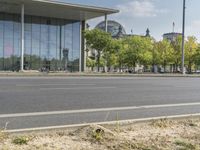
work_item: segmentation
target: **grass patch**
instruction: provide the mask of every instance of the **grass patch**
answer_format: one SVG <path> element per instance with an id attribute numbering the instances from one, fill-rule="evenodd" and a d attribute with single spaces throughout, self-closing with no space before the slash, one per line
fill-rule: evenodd
<path id="1" fill-rule="evenodd" d="M 166 128 L 172 126 L 172 121 L 169 120 L 165 118 L 166 119 L 154 120 L 150 123 L 151 126 L 159 128 Z"/>
<path id="2" fill-rule="evenodd" d="M 92 135 L 95 140 L 99 141 L 103 139 L 105 134 L 103 133 L 105 133 L 104 130 L 99 128 L 100 129 L 96 129 L 93 131 L 93 135 Z"/>
<path id="3" fill-rule="evenodd" d="M 181 150 L 197 150 L 197 146 L 194 145 L 188 142 L 184 141 L 177 141 L 176 140 L 175 145 L 179 147 L 178 149 Z"/>
<path id="4" fill-rule="evenodd" d="M 197 127 L 198 125 L 197 126 L 197 121 L 193 120 L 188 120 L 186 125 L 189 125 L 191 127 Z"/>
<path id="5" fill-rule="evenodd" d="M 30 138 L 23 136 L 18 136 L 20 137 L 15 137 L 12 141 L 13 144 L 18 145 L 27 145 L 30 140 Z"/>
<path id="6" fill-rule="evenodd" d="M 0 131 L 0 142 L 1 142 L 8 138 L 8 134 L 7 134 L 1 130 Z"/>

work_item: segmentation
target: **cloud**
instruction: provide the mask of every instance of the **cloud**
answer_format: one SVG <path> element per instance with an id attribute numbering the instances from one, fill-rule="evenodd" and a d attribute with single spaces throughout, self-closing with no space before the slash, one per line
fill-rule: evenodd
<path id="1" fill-rule="evenodd" d="M 156 8 L 156 7 L 152 0 L 137 0 L 133 1 L 130 1 L 126 3 L 124 3 L 117 5 L 117 7 L 120 11 L 120 15 L 122 16 L 131 17 L 155 17 L 159 14 L 162 13 L 166 13 L 169 11 L 166 9 L 160 9 Z"/>
<path id="2" fill-rule="evenodd" d="M 151 29 L 152 23 L 152 19 L 156 19 L 161 16 L 163 18 L 165 17 L 160 15 L 167 14 L 171 11 L 169 9 L 163 8 L 158 5 L 158 1 L 159 2 L 163 0 L 121 0 L 121 3 L 119 3 L 113 6 L 115 8 L 120 10 L 120 13 L 110 15 L 108 18 L 110 20 L 114 20 L 118 22 L 123 25 L 125 29 L 128 34 L 130 34 L 132 30 L 134 34 L 139 34 L 144 35 L 146 31 L 147 27 Z M 101 17 L 90 21 L 89 23 L 91 26 L 91 28 L 95 27 L 99 22 L 104 20 L 104 17 Z"/>

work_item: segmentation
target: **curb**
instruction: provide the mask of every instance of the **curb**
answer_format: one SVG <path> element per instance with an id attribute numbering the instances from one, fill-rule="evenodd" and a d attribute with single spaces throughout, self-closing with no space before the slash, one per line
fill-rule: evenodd
<path id="1" fill-rule="evenodd" d="M 171 75 L 163 74 L 84 74 L 84 73 L 82 74 L 66 73 L 57 73 L 59 74 L 53 73 L 48 73 L 50 74 L 44 73 L 4 73 L 0 73 L 0 77 L 162 77 L 167 77 L 171 78 L 175 77 L 188 78 L 200 78 L 200 75 L 183 75 L 179 74 L 177 75 L 169 74 Z"/>
<path id="2" fill-rule="evenodd" d="M 156 120 L 165 119 L 177 120 L 182 119 L 187 119 L 196 118 L 200 117 L 200 113 L 196 114 L 192 114 L 180 115 L 168 116 L 164 116 L 148 118 L 135 119 L 125 120 L 117 121 L 99 122 L 92 123 L 78 124 L 71 125 L 57 126 L 52 126 L 46 127 L 34 128 L 20 129 L 12 130 L 8 130 L 2 131 L 5 133 L 26 133 L 35 132 L 48 131 L 57 130 L 70 129 L 84 127 L 94 124 L 103 125 L 116 125 L 116 124 L 120 125 L 124 125 L 136 123 L 143 123 Z"/>

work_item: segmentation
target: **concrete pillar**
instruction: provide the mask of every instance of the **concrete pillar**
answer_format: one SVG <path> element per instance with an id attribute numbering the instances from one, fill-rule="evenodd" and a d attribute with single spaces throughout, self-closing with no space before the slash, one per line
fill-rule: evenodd
<path id="1" fill-rule="evenodd" d="M 105 14 L 105 32 L 108 32 L 108 23 L 107 14 Z M 108 70 L 107 66 L 105 66 L 104 69 L 105 72 L 109 71 Z M 105 63 L 107 64 L 107 60 Z"/>
<path id="2" fill-rule="evenodd" d="M 25 48 L 24 44 L 25 46 L 24 41 L 24 4 L 22 4 L 21 9 L 21 71 L 24 71 L 24 46 Z"/>
<path id="3" fill-rule="evenodd" d="M 105 32 L 108 32 L 108 23 L 107 14 L 105 14 Z"/>
<path id="4" fill-rule="evenodd" d="M 85 31 L 86 27 L 86 21 L 82 21 L 81 24 L 81 38 L 80 36 L 81 40 L 81 51 L 80 55 L 81 53 L 80 59 L 81 57 L 80 62 L 80 71 L 83 72 L 85 71 L 86 67 L 86 41 L 84 37 L 83 32 Z"/>

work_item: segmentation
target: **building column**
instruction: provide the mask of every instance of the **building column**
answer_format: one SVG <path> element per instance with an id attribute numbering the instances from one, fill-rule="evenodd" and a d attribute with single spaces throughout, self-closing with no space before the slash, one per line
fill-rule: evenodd
<path id="1" fill-rule="evenodd" d="M 25 45 L 24 40 L 24 4 L 22 4 L 21 9 L 21 71 L 24 71 L 24 49 Z"/>
<path id="2" fill-rule="evenodd" d="M 81 42 L 81 46 L 80 59 L 80 72 L 84 72 L 86 68 L 86 41 L 84 37 L 83 32 L 85 31 L 86 27 L 86 21 L 82 21 L 81 24 L 81 34 L 80 38 Z"/>
<path id="3" fill-rule="evenodd" d="M 105 14 L 105 32 L 108 32 L 108 21 L 107 14 Z M 107 72 L 108 70 L 107 65 L 107 61 L 105 61 L 106 65 L 104 68 L 104 71 Z"/>
<path id="4" fill-rule="evenodd" d="M 108 23 L 107 14 L 105 14 L 105 32 L 108 32 Z"/>

